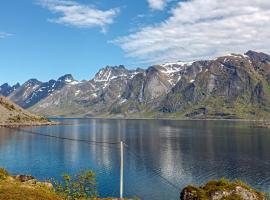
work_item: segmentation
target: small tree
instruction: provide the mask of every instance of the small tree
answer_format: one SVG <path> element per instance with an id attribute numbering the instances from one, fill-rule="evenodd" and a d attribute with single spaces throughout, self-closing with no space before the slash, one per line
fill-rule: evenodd
<path id="1" fill-rule="evenodd" d="M 97 192 L 95 174 L 94 172 L 90 170 L 91 171 L 83 171 L 73 177 L 65 173 L 62 177 L 62 182 L 61 182 L 54 180 L 53 182 L 55 190 L 58 193 L 68 200 L 76 200 L 86 198 L 96 198 L 97 196 Z"/>

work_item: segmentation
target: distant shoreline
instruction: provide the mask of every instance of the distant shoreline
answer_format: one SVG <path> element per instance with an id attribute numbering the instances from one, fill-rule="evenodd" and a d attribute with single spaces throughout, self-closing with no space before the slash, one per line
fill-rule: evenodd
<path id="1" fill-rule="evenodd" d="M 145 118 L 133 117 L 135 118 L 129 117 L 108 117 L 56 117 L 50 116 L 52 117 L 47 117 L 45 118 L 52 119 L 89 119 L 103 119 L 120 120 L 160 120 L 177 121 L 235 121 L 252 122 L 266 122 L 270 121 L 270 119 L 265 120 L 263 119 L 226 119 L 220 119 L 216 118 L 210 119 L 212 118 L 201 119 L 197 119 L 179 118 Z"/>
<path id="2" fill-rule="evenodd" d="M 0 123 L 0 127 L 9 128 L 27 127 L 43 126 L 52 126 L 62 124 L 59 122 L 41 122 L 39 123 Z"/>
<path id="3" fill-rule="evenodd" d="M 254 119 L 185 119 L 167 118 L 126 118 L 108 117 L 47 117 L 50 119 L 56 119 L 54 120 L 61 119 L 67 119 L 65 120 L 72 119 L 99 119 L 118 120 L 147 120 L 174 121 L 218 121 L 237 122 L 249 122 L 254 124 L 250 124 L 250 128 L 262 128 L 269 129 L 270 127 L 270 119 L 265 120 L 261 119 L 256 120 Z"/>

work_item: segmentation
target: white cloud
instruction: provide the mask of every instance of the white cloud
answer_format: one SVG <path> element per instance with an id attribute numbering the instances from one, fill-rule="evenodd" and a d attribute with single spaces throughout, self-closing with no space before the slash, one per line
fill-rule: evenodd
<path id="1" fill-rule="evenodd" d="M 43 6 L 47 8 L 52 12 L 56 14 L 62 15 L 58 17 L 53 19 L 49 19 L 50 22 L 83 28 L 100 27 L 101 27 L 103 32 L 107 30 L 106 29 L 107 25 L 114 23 L 114 19 L 120 11 L 119 8 L 115 8 L 103 11 L 89 5 L 83 5 L 71 0 L 39 0 L 39 3 Z"/>
<path id="2" fill-rule="evenodd" d="M 13 34 L 5 32 L 0 32 L 0 39 L 2 39 L 13 35 Z"/>
<path id="3" fill-rule="evenodd" d="M 151 8 L 154 10 L 163 10 L 165 7 L 168 1 L 169 0 L 147 0 L 150 7 Z"/>
<path id="4" fill-rule="evenodd" d="M 150 63 L 163 62 L 179 60 L 190 60 L 205 59 L 233 52 L 244 52 L 250 49 L 269 52 L 270 48 L 270 0 L 247 0 L 243 1 L 223 0 L 193 0 L 178 3 L 176 7 L 171 10 L 171 16 L 163 22 L 158 24 L 142 28 L 138 31 L 117 39 L 113 42 L 121 47 L 127 54 L 127 56 L 137 58 L 143 62 Z"/>

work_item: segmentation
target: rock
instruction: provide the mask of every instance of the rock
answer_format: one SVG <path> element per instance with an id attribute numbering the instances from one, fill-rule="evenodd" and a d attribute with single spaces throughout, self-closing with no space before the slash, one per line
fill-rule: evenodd
<path id="1" fill-rule="evenodd" d="M 28 186 L 33 187 L 31 186 L 41 185 L 47 187 L 49 189 L 53 189 L 53 187 L 52 183 L 51 183 L 47 181 L 41 182 L 36 179 L 32 176 L 24 175 L 16 175 L 18 176 L 12 177 L 12 178 L 24 184 L 24 186 Z"/>
<path id="2" fill-rule="evenodd" d="M 208 182 L 206 185 L 200 187 L 192 186 L 188 186 L 182 190 L 180 197 L 180 200 L 228 200 L 232 199 L 247 200 L 265 200 L 265 198 L 263 194 L 253 189 L 241 182 L 237 181 L 233 182 L 229 182 L 228 180 L 222 179 L 221 180 Z"/>
<path id="3" fill-rule="evenodd" d="M 53 187 L 52 183 L 46 181 L 42 183 L 48 188 L 51 189 L 53 189 Z"/>
<path id="4" fill-rule="evenodd" d="M 24 175 L 19 175 L 15 176 L 15 179 L 21 182 L 27 182 L 31 180 L 32 180 L 36 179 L 32 176 Z"/>

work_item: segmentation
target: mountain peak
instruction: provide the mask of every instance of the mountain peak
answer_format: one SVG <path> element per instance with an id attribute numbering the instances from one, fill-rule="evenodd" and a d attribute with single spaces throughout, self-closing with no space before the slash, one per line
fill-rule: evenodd
<path id="1" fill-rule="evenodd" d="M 252 60 L 262 62 L 268 62 L 266 61 L 270 62 L 270 56 L 266 54 L 261 52 L 258 52 L 250 50 L 244 54 L 248 56 L 249 56 Z"/>
<path id="2" fill-rule="evenodd" d="M 99 82 L 104 82 L 109 81 L 115 78 L 122 76 L 126 76 L 131 72 L 122 65 L 118 65 L 120 66 L 106 66 L 106 67 L 101 69 L 95 76 L 94 81 Z"/>
<path id="3" fill-rule="evenodd" d="M 126 70 L 125 66 L 123 65 L 109 66 L 109 65 L 104 68 L 106 69 L 114 69 L 112 70 L 122 69 Z"/>
<path id="4" fill-rule="evenodd" d="M 0 88 L 4 88 L 9 87 L 11 86 L 7 83 L 5 83 L 1 85 Z"/>
<path id="5" fill-rule="evenodd" d="M 20 87 L 20 84 L 18 83 L 12 86 L 11 87 L 8 83 L 4 83 L 4 84 L 0 86 L 0 95 L 7 96 L 9 95 L 18 88 Z"/>
<path id="6" fill-rule="evenodd" d="M 23 84 L 25 85 L 37 85 L 42 83 L 38 80 L 33 78 L 34 79 L 30 79 Z"/>
<path id="7" fill-rule="evenodd" d="M 63 76 L 62 75 L 59 79 L 58 77 L 58 81 L 63 82 L 69 83 L 75 81 L 75 80 L 71 74 L 67 74 Z"/>
<path id="8" fill-rule="evenodd" d="M 20 87 L 20 83 L 16 83 L 16 84 L 11 87 L 17 88 Z"/>

